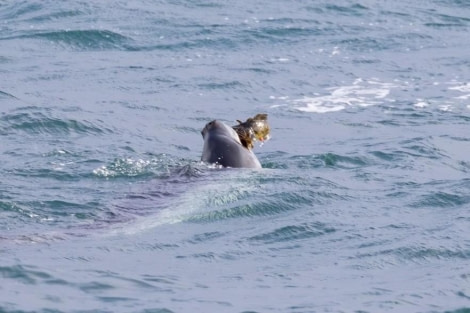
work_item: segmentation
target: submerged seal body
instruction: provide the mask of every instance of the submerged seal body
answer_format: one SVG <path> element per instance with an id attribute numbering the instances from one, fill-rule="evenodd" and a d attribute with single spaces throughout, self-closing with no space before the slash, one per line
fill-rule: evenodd
<path id="1" fill-rule="evenodd" d="M 201 131 L 204 141 L 203 151 L 201 159 L 204 162 L 217 164 L 224 167 L 243 168 L 261 168 L 260 162 L 252 151 L 243 146 L 236 131 L 231 127 L 218 120 L 215 120 L 205 125 L 204 129 Z"/>

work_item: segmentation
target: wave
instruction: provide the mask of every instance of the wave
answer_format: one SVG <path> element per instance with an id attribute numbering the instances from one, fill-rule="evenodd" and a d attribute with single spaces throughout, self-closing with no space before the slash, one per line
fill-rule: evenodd
<path id="1" fill-rule="evenodd" d="M 3 97 L 8 98 L 19 99 L 17 98 L 11 94 L 0 90 L 0 98 Z"/>
<path id="2" fill-rule="evenodd" d="M 418 207 L 438 207 L 443 208 L 460 207 L 467 206 L 470 202 L 470 196 L 448 192 L 439 191 L 441 192 L 435 192 L 422 196 L 422 199 L 411 206 Z"/>
<path id="3" fill-rule="evenodd" d="M 464 82 L 457 83 L 456 81 L 455 86 L 454 86 L 447 88 L 450 90 L 460 92 L 465 94 L 462 95 L 460 95 L 454 98 L 458 99 L 466 100 L 470 99 L 470 82 L 462 83 Z M 467 105 L 467 108 L 470 108 L 470 105 Z"/>
<path id="4" fill-rule="evenodd" d="M 0 16 L 2 20 L 26 21 L 30 23 L 41 23 L 41 22 L 65 18 L 65 19 L 84 14 L 86 11 L 79 9 L 61 8 L 61 6 L 56 3 L 47 3 L 47 1 L 40 1 L 36 2 L 32 1 L 13 1 L 5 5 L 0 4 Z M 51 4 L 57 4 L 54 6 Z"/>
<path id="5" fill-rule="evenodd" d="M 245 30 L 243 33 L 243 39 L 242 39 L 245 43 L 254 42 L 262 40 L 279 44 L 279 43 L 284 41 L 291 42 L 300 40 L 304 38 L 311 37 L 318 35 L 325 35 L 326 32 L 331 32 L 328 28 L 314 27 L 309 26 L 309 27 L 286 25 L 277 27 L 273 25 L 268 27 L 256 28 L 252 30 Z"/>
<path id="6" fill-rule="evenodd" d="M 327 167 L 329 168 L 350 169 L 363 167 L 375 164 L 374 160 L 366 156 L 349 156 L 331 153 L 304 155 L 291 155 L 281 152 L 274 152 L 263 157 L 270 161 L 263 161 L 263 167 L 273 169 L 286 169 L 290 168 L 305 169 L 315 169 Z"/>
<path id="7" fill-rule="evenodd" d="M 132 39 L 121 34 L 113 29 L 80 27 L 82 22 L 85 21 L 86 25 L 94 25 L 96 17 L 92 15 L 99 10 L 104 10 L 104 8 L 95 7 L 91 4 L 80 3 L 64 5 L 50 1 L 18 1 L 4 6 L 0 6 L 0 19 L 5 22 L 5 29 L 0 37 L 0 40 L 31 39 L 44 41 L 48 43 L 71 49 L 80 51 L 97 50 L 108 50 L 113 49 L 126 50 L 132 41 Z"/>
<path id="8" fill-rule="evenodd" d="M 450 209 L 463 208 L 467 207 L 470 202 L 470 196 L 468 196 L 470 188 L 470 180 L 466 179 L 454 181 L 449 180 L 437 181 L 433 181 L 422 185 L 421 188 L 424 190 L 415 195 L 417 199 L 409 205 L 414 208 L 448 208 Z"/>
<path id="9" fill-rule="evenodd" d="M 404 262 L 411 262 L 416 263 L 427 262 L 431 259 L 441 260 L 444 259 L 450 259 L 454 260 L 459 259 L 466 260 L 470 260 L 470 250 L 457 247 L 454 249 L 451 247 L 448 248 L 444 247 L 434 248 L 427 245 L 417 245 L 419 246 L 410 245 L 410 246 L 387 249 L 380 249 L 377 251 L 373 251 L 366 253 L 360 253 L 355 256 L 360 259 L 363 259 L 371 257 L 384 256 L 393 256 L 398 260 Z M 379 248 L 382 245 L 378 245 Z"/>
<path id="10" fill-rule="evenodd" d="M 0 274 L 3 278 L 7 278 L 14 279 L 24 284 L 28 284 L 35 285 L 39 279 L 39 281 L 45 281 L 50 283 L 51 276 L 45 272 L 40 271 L 35 268 L 37 267 L 31 266 L 15 265 L 13 266 L 0 266 Z"/>
<path id="11" fill-rule="evenodd" d="M 0 2 L 0 17 L 3 19 L 1 20 L 18 19 L 22 17 L 26 19 L 29 14 L 40 11 L 44 7 L 38 2 L 35 3 L 31 1 L 14 1 L 11 5 L 1 4 Z"/>
<path id="12" fill-rule="evenodd" d="M 317 6 L 313 8 L 310 8 L 320 13 L 324 13 L 336 15 L 355 16 L 362 16 L 370 10 L 367 7 L 360 4 L 352 4 L 347 6 L 343 6 L 334 4 L 327 4 L 322 7 Z"/>
<path id="13" fill-rule="evenodd" d="M 112 49 L 125 50 L 132 50 L 130 45 L 131 39 L 125 36 L 109 30 L 99 30 L 93 29 L 91 30 L 64 30 L 45 32 L 33 32 L 1 38 L 2 40 L 21 39 L 33 39 L 44 40 L 50 43 L 72 48 L 72 49 L 81 51 L 92 50 L 108 50 Z"/>
<path id="14" fill-rule="evenodd" d="M 188 217 L 183 221 L 197 223 L 207 223 L 236 218 L 244 218 L 260 216 L 266 216 L 273 215 L 292 210 L 301 207 L 302 204 L 311 203 L 312 201 L 308 196 L 301 194 L 281 194 L 276 197 L 272 197 L 274 199 L 255 202 L 249 201 L 249 199 L 238 199 L 235 202 L 233 198 L 234 194 L 230 194 L 223 198 L 216 199 L 221 202 L 214 205 L 213 204 L 212 211 L 199 213 L 197 212 Z M 239 204 L 244 202 L 250 202 L 252 203 Z M 233 202 L 232 205 L 226 203 L 228 202 Z"/>
<path id="15" fill-rule="evenodd" d="M 98 126 L 91 122 L 72 119 L 54 117 L 44 113 L 36 111 L 37 112 L 26 112 L 5 114 L 0 117 L 0 134 L 7 135 L 21 133 L 33 135 L 41 134 L 58 135 L 85 134 L 100 135 L 113 132 L 108 128 Z M 23 108 L 23 110 L 30 110 L 35 108 Z"/>
<path id="16" fill-rule="evenodd" d="M 278 228 L 273 231 L 250 237 L 249 240 L 251 241 L 258 242 L 261 244 L 267 244 L 283 242 L 288 241 L 294 241 L 312 238 L 317 237 L 330 233 L 335 232 L 334 228 L 319 222 L 314 222 L 312 223 L 303 223 L 296 225 L 285 226 Z"/>

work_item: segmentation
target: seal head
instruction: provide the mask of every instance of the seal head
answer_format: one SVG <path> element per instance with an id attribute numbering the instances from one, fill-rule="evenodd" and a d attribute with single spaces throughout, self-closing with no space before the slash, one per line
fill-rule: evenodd
<path id="1" fill-rule="evenodd" d="M 224 167 L 243 168 L 261 168 L 260 162 L 252 151 L 243 146 L 236 131 L 231 127 L 218 120 L 215 120 L 205 125 L 204 129 L 201 131 L 204 141 L 203 151 L 201 159 L 204 162 L 220 165 Z"/>

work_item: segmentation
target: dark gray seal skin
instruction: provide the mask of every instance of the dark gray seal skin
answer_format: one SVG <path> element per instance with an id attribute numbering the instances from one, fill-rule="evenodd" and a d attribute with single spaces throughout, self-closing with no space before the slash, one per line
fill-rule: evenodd
<path id="1" fill-rule="evenodd" d="M 244 147 L 241 143 L 238 135 L 234 129 L 220 121 L 215 120 L 205 125 L 204 129 L 201 131 L 204 141 L 203 151 L 201 159 L 204 162 L 212 164 L 220 165 L 224 167 L 239 168 L 261 168 L 261 164 L 253 152 Z"/>

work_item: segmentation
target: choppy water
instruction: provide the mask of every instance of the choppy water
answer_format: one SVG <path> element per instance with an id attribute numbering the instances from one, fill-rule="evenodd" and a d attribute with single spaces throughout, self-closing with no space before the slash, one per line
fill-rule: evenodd
<path id="1" fill-rule="evenodd" d="M 470 312 L 470 3 L 464 0 L 398 1 L 161 1 L 140 0 L 127 2 L 71 1 L 0 1 L 0 312 Z M 215 118 L 231 123 L 260 112 L 268 112 L 273 139 L 255 150 L 264 170 L 213 169 L 199 163 L 203 143 L 200 132 L 205 123 Z"/>

